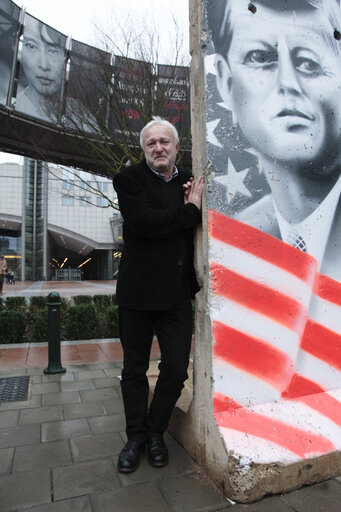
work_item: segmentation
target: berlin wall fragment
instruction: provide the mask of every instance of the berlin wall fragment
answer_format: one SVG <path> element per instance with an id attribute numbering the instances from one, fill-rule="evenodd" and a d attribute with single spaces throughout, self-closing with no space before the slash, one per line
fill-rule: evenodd
<path id="1" fill-rule="evenodd" d="M 194 456 L 205 464 L 214 479 L 229 496 L 239 501 L 253 501 L 268 493 L 281 492 L 341 474 L 341 175 L 341 14 L 339 0 L 287 0 L 204 0 L 191 2 L 192 103 L 193 171 L 205 174 L 207 184 L 206 217 L 203 224 L 202 240 L 198 240 L 198 267 L 204 287 L 198 301 L 194 397 L 189 413 L 196 436 L 196 445 L 187 443 Z"/>

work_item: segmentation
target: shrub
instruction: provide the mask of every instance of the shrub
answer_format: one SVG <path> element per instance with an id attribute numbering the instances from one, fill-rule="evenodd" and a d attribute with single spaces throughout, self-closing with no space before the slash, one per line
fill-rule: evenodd
<path id="1" fill-rule="evenodd" d="M 0 297 L 0 311 L 4 309 L 5 307 L 4 301 L 3 298 Z"/>
<path id="2" fill-rule="evenodd" d="M 94 295 L 92 298 L 93 302 L 99 310 L 100 309 L 105 309 L 111 306 L 111 296 L 109 295 Z"/>
<path id="3" fill-rule="evenodd" d="M 31 343 L 48 342 L 48 309 L 46 308 L 31 314 L 30 317 L 29 340 Z"/>
<path id="4" fill-rule="evenodd" d="M 35 310 L 37 311 L 43 309 L 47 306 L 48 301 L 48 297 L 42 296 L 32 296 L 31 298 L 30 296 L 29 306 L 30 310 Z"/>
<path id="5" fill-rule="evenodd" d="M 69 340 L 79 340 L 96 338 L 99 330 L 98 327 L 98 323 L 97 312 L 95 306 L 91 304 L 79 304 L 81 305 L 70 306 L 67 317 L 65 321 L 65 337 Z"/>
<path id="6" fill-rule="evenodd" d="M 26 310 L 27 305 L 26 300 L 26 298 L 21 296 L 16 296 L 12 297 L 6 297 L 5 300 L 5 309 L 8 310 L 17 310 L 22 311 Z"/>
<path id="7" fill-rule="evenodd" d="M 92 296 L 90 295 L 79 295 L 73 297 L 73 303 L 76 305 L 88 304 L 92 304 Z"/>
<path id="8" fill-rule="evenodd" d="M 21 343 L 25 334 L 26 330 L 26 315 L 20 311 L 10 310 L 0 311 L 0 344 Z"/>
<path id="9" fill-rule="evenodd" d="M 116 338 L 119 337 L 119 332 L 118 307 L 117 305 L 113 305 L 108 308 L 107 315 L 108 333 L 108 337 L 112 338 Z"/>

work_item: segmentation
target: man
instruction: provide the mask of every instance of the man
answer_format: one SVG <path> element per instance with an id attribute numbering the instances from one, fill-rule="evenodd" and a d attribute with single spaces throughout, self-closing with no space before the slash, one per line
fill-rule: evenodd
<path id="1" fill-rule="evenodd" d="M 340 202 L 341 182 L 340 173 L 341 113 L 339 93 L 341 87 L 340 8 L 338 0 L 261 0 L 254 4 L 244 0 L 229 0 L 225 1 L 210 1 L 210 25 L 217 55 L 216 59 L 217 85 L 225 106 L 232 112 L 253 153 L 257 154 L 260 169 L 264 174 L 272 192 L 238 215 L 238 219 L 249 224 L 309 253 L 316 259 L 319 271 L 341 281 L 341 207 Z"/>
<path id="2" fill-rule="evenodd" d="M 0 293 L 2 293 L 4 280 L 5 276 L 7 272 L 7 263 L 3 255 L 1 255 L 0 258 Z"/>
<path id="3" fill-rule="evenodd" d="M 168 452 L 163 437 L 173 409 L 186 380 L 192 336 L 192 316 L 191 299 L 198 290 L 193 265 L 193 227 L 201 223 L 201 201 L 203 186 L 202 179 L 192 180 L 190 174 L 177 168 L 175 162 L 179 144 L 177 130 L 167 121 L 156 117 L 141 130 L 140 139 L 145 158 L 140 164 L 122 169 L 113 180 L 123 218 L 123 235 L 125 244 L 120 264 L 117 287 L 120 321 L 120 336 L 124 354 L 124 361 L 121 384 L 126 418 L 127 443 L 120 454 L 118 462 L 118 471 L 129 474 L 138 467 L 139 457 L 147 445 L 149 462 L 155 467 L 162 467 L 168 463 Z M 157 336 L 161 354 L 160 371 L 152 401 L 148 410 L 149 385 L 146 375 L 154 329 Z"/>

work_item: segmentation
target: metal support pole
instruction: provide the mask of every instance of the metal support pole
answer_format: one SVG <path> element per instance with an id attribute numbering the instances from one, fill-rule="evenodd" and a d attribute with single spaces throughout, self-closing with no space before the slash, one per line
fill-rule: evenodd
<path id="1" fill-rule="evenodd" d="M 48 367 L 43 370 L 44 374 L 52 374 L 65 373 L 66 369 L 61 366 L 60 345 L 60 309 L 61 303 L 59 294 L 56 292 L 51 292 L 48 296 Z"/>

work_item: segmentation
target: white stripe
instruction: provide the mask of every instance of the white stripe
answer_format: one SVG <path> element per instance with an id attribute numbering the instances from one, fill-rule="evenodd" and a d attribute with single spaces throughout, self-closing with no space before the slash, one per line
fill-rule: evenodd
<path id="1" fill-rule="evenodd" d="M 277 266 L 270 263 L 259 257 L 215 239 L 210 240 L 209 260 L 225 267 L 232 271 L 252 280 L 275 290 L 289 297 L 308 308 L 312 292 L 313 283 L 306 283 L 290 273 Z"/>
<path id="2" fill-rule="evenodd" d="M 248 459 L 252 465 L 253 464 L 258 463 L 262 464 L 275 463 L 292 463 L 301 460 L 297 455 L 286 449 L 270 441 L 248 434 L 224 427 L 221 427 L 220 429 L 230 456 L 238 460 L 241 455 L 242 459 L 239 461 L 238 472 L 249 471 L 249 467 Z"/>
<path id="3" fill-rule="evenodd" d="M 330 419 L 304 403 L 297 401 L 290 400 L 286 401 L 281 401 L 277 402 L 260 404 L 249 409 L 257 414 L 263 415 L 271 419 L 285 423 L 292 427 L 307 431 L 307 433 L 311 432 L 317 435 L 327 439 L 334 444 L 337 449 L 341 449 L 341 428 Z"/>
<path id="4" fill-rule="evenodd" d="M 296 366 L 297 368 L 297 373 L 319 385 L 326 390 L 338 388 L 341 388 L 341 372 L 327 363 L 303 350 L 299 350 Z"/>
<path id="5" fill-rule="evenodd" d="M 341 335 L 341 307 L 331 302 L 314 295 L 312 299 L 309 315 L 312 319 L 330 330 L 336 333 Z"/>
<path id="6" fill-rule="evenodd" d="M 276 400 L 280 398 L 280 394 L 276 389 L 260 379 L 231 365 L 223 360 L 215 357 L 213 361 L 213 374 L 214 384 L 213 382 L 214 391 L 230 398 L 243 406 L 250 406 L 259 403 Z"/>
<path id="7" fill-rule="evenodd" d="M 262 315 L 240 304 L 219 296 L 212 296 L 210 304 L 210 315 L 212 320 L 220 322 L 233 328 L 247 335 L 263 341 L 268 344 L 284 352 L 295 361 L 299 350 L 300 338 L 296 333 L 268 317 Z"/>

